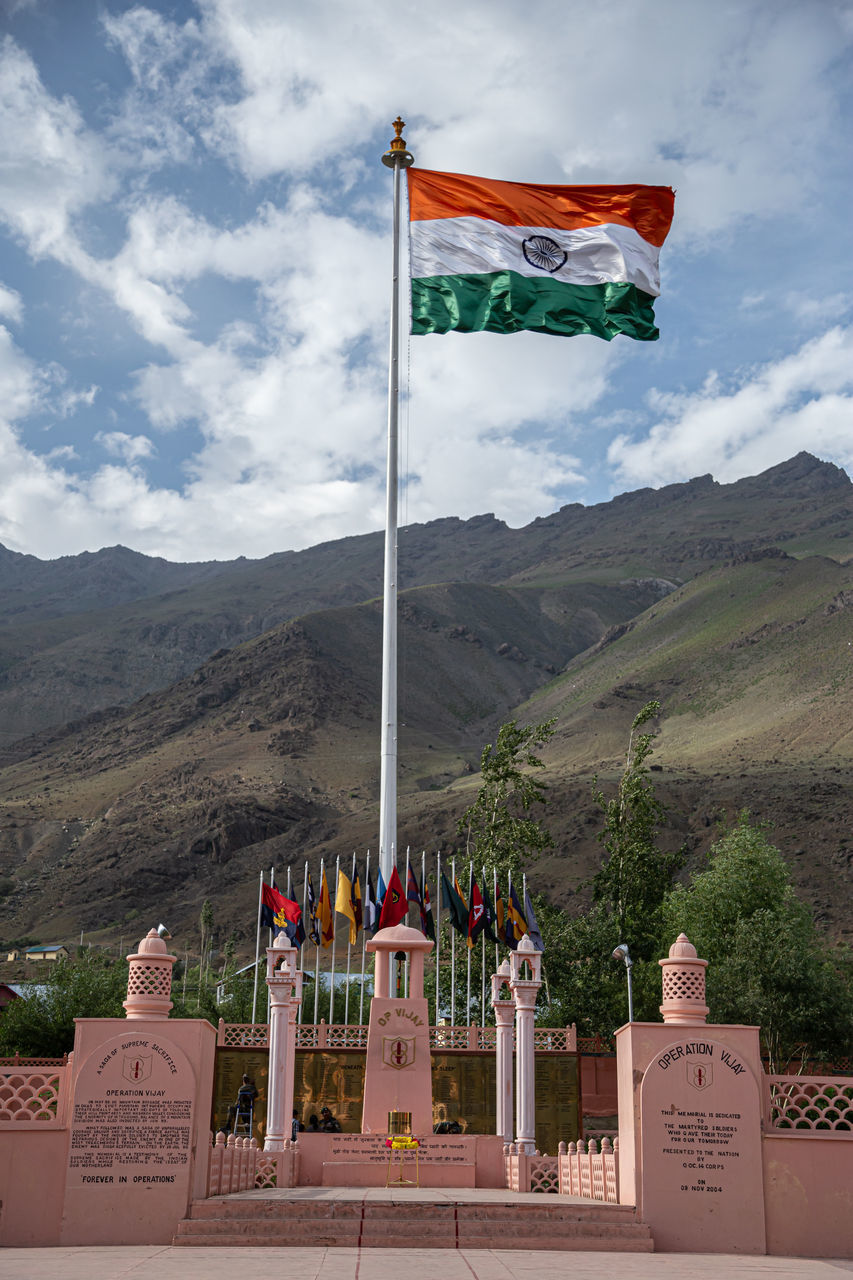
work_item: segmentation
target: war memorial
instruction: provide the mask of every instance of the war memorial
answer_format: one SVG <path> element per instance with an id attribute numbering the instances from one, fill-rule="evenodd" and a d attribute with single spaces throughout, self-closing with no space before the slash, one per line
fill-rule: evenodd
<path id="1" fill-rule="evenodd" d="M 169 1018 L 174 957 L 153 927 L 129 960 L 125 1019 L 77 1019 L 73 1052 L 65 1061 L 19 1060 L 0 1062 L 0 1246 L 138 1245 L 491 1248 L 625 1252 L 706 1253 L 836 1258 L 853 1256 L 853 1078 L 769 1075 L 761 1062 L 758 1027 L 708 1024 L 704 961 L 683 933 L 661 959 L 661 1021 L 627 1023 L 616 1032 L 615 1073 L 609 1105 L 619 1134 L 594 1134 L 584 1122 L 599 1083 L 579 1057 L 574 1029 L 535 1025 L 543 953 L 525 935 L 491 979 L 492 1026 L 430 1026 L 423 973 L 433 942 L 401 923 L 377 930 L 367 945 L 375 965 L 368 1025 L 325 1026 L 303 1022 L 299 953 L 282 930 L 267 951 L 268 1023 L 215 1027 L 204 1019 Z M 395 284 L 391 331 L 381 750 L 380 867 L 387 883 L 396 845 L 396 538 L 399 301 Z M 461 205 L 478 216 L 517 185 L 465 178 L 421 172 L 413 188 L 424 224 Z M 641 339 L 655 338 L 647 276 L 641 272 L 641 305 L 546 332 L 612 334 L 608 324 Z M 655 232 L 643 250 L 653 275 L 673 211 L 670 188 L 632 188 Z M 446 277 L 422 269 L 415 332 L 445 331 L 450 322 L 427 313 L 447 292 Z M 400 173 L 411 166 L 399 116 L 385 163 L 394 173 L 394 281 L 399 277 Z M 557 243 L 542 235 L 524 241 L 530 272 L 557 272 L 567 256 Z M 339 1115 L 340 1131 L 297 1131 L 325 1103 Z M 247 1111 L 233 1101 L 242 1077 L 255 1082 Z M 564 188 L 524 188 L 538 216 L 542 199 Z"/>
<path id="2" fill-rule="evenodd" d="M 758 1027 L 707 1024 L 704 962 L 683 934 L 662 960 L 661 1022 L 629 1022 L 616 1032 L 617 1139 L 585 1139 L 570 1128 L 549 1155 L 537 1135 L 556 1104 L 553 1080 L 576 1081 L 577 1061 L 567 1030 L 557 1052 L 539 1047 L 559 1040 L 559 1030 L 534 1027 L 534 1008 L 541 979 L 541 957 L 526 937 L 492 979 L 493 1028 L 429 1027 L 423 990 L 424 960 L 432 945 L 419 931 L 400 924 L 373 937 L 374 989 L 368 1026 L 330 1028 L 296 1023 L 303 984 L 296 951 L 284 932 L 267 951 L 270 1024 L 216 1028 L 204 1019 L 169 1019 L 173 957 L 153 928 L 130 957 L 125 1019 L 77 1019 L 74 1051 L 64 1063 L 25 1061 L 0 1066 L 0 1245 L 271 1245 L 488 1247 L 497 1231 L 503 1248 L 843 1257 L 853 1255 L 853 1078 L 766 1075 L 760 1058 Z M 259 1087 L 251 1134 L 224 1133 L 216 1079 L 236 1059 L 256 1071 Z M 343 1114 L 342 1132 L 293 1132 L 292 1120 L 318 1105 L 306 1087 L 312 1071 L 299 1056 L 320 1064 L 325 1096 Z M 459 1133 L 436 1132 L 452 1107 L 476 1098 L 470 1079 L 494 1089 L 490 1132 L 474 1112 Z M 395 966 L 405 959 L 410 965 L 408 996 L 394 995 Z M 442 1092 L 440 1067 L 455 1054 L 454 1088 Z M 550 1052 L 558 1061 L 549 1077 L 537 1069 L 536 1057 Z M 418 1199 L 420 1189 L 443 1189 L 442 1203 Z M 538 1113 L 537 1079 L 552 1081 Z M 475 1065 L 468 1084 L 461 1066 L 469 1056 Z M 389 1188 L 386 1199 L 371 1199 L 371 1188 Z"/>

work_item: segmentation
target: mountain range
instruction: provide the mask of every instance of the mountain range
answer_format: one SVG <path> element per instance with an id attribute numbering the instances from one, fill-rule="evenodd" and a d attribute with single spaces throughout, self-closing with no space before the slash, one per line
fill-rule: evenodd
<path id="1" fill-rule="evenodd" d="M 721 820 L 746 808 L 769 827 L 820 923 L 836 937 L 850 935 L 853 864 L 849 772 L 853 750 L 853 486 L 843 470 L 803 453 L 759 475 L 723 485 L 704 475 L 686 483 L 628 493 L 596 506 L 571 505 L 515 531 L 491 515 L 408 526 L 399 534 L 399 845 L 417 852 L 454 849 L 457 818 L 476 793 L 479 755 L 503 721 L 555 719 L 555 733 L 544 753 L 555 852 L 530 870 L 533 886 L 572 909 L 601 853 L 591 779 L 615 786 L 634 714 L 653 697 L 663 704 L 653 762 L 658 793 L 671 813 L 662 840 L 688 848 L 687 872 L 700 866 Z M 232 934 L 244 954 L 253 949 L 258 872 L 275 865 L 280 882 L 289 864 L 301 885 L 302 864 L 377 847 L 383 534 L 374 533 L 253 560 L 176 565 L 119 547 L 47 562 L 0 548 L 0 937 L 120 944 L 164 918 L 181 948 L 194 951 L 201 902 L 211 899 L 219 943 Z"/>

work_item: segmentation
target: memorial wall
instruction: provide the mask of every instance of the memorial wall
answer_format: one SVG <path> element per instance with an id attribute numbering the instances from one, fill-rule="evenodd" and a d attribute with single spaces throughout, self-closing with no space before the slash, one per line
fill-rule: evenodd
<path id="1" fill-rule="evenodd" d="M 467 1134 L 494 1134 L 496 1125 L 496 1063 L 494 1051 L 432 1052 L 433 1124 L 457 1120 Z M 322 1106 L 329 1106 L 346 1133 L 360 1133 L 366 1053 L 356 1050 L 296 1050 L 294 1105 L 306 1127 L 311 1113 L 319 1115 Z M 536 1088 L 536 1141 L 538 1149 L 555 1155 L 559 1141 L 576 1141 L 579 1135 L 578 1059 L 574 1054 L 537 1052 L 535 1056 Z M 229 1108 L 234 1102 L 243 1074 L 250 1075 L 259 1091 L 254 1114 L 254 1134 L 262 1144 L 265 1126 L 268 1065 L 268 1051 L 217 1048 L 211 1129 L 225 1126 Z"/>

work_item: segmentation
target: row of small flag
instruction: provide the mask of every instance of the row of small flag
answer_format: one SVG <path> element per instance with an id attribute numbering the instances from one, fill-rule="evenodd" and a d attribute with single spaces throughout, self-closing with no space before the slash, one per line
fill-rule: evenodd
<path id="1" fill-rule="evenodd" d="M 281 893 L 276 884 L 261 886 L 260 924 L 278 933 L 285 932 L 297 948 L 307 939 L 326 950 L 333 944 L 336 914 L 349 921 L 349 943 L 355 946 L 360 930 L 372 935 L 379 929 L 392 927 L 406 920 L 410 904 L 418 906 L 421 933 L 435 941 L 435 927 L 428 883 L 423 873 L 419 884 L 413 865 L 408 862 L 405 892 L 396 867 L 392 869 L 387 888 L 380 870 L 375 888 L 369 871 L 365 877 L 363 893 L 358 868 L 354 865 L 352 877 L 339 868 L 333 908 L 325 869 L 321 872 L 319 897 L 315 891 L 312 875 L 307 871 L 305 914 L 297 902 Z M 454 874 L 452 883 L 442 869 L 441 874 L 441 906 L 448 910 L 451 928 L 463 936 L 471 949 L 482 935 L 493 944 L 503 944 L 514 950 L 526 933 L 537 950 L 545 950 L 528 891 L 524 889 L 524 908 L 511 881 L 505 900 L 495 877 L 493 901 L 484 874 L 481 889 L 471 870 L 467 897 Z"/>

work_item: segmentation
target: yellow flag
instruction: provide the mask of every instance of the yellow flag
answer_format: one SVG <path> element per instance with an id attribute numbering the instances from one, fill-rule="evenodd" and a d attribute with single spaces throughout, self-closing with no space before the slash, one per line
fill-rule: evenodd
<path id="1" fill-rule="evenodd" d="M 356 921 L 352 898 L 352 885 L 350 880 L 343 871 L 339 869 L 336 891 L 335 911 L 349 919 L 349 944 L 355 944 L 357 936 L 357 930 Z"/>

